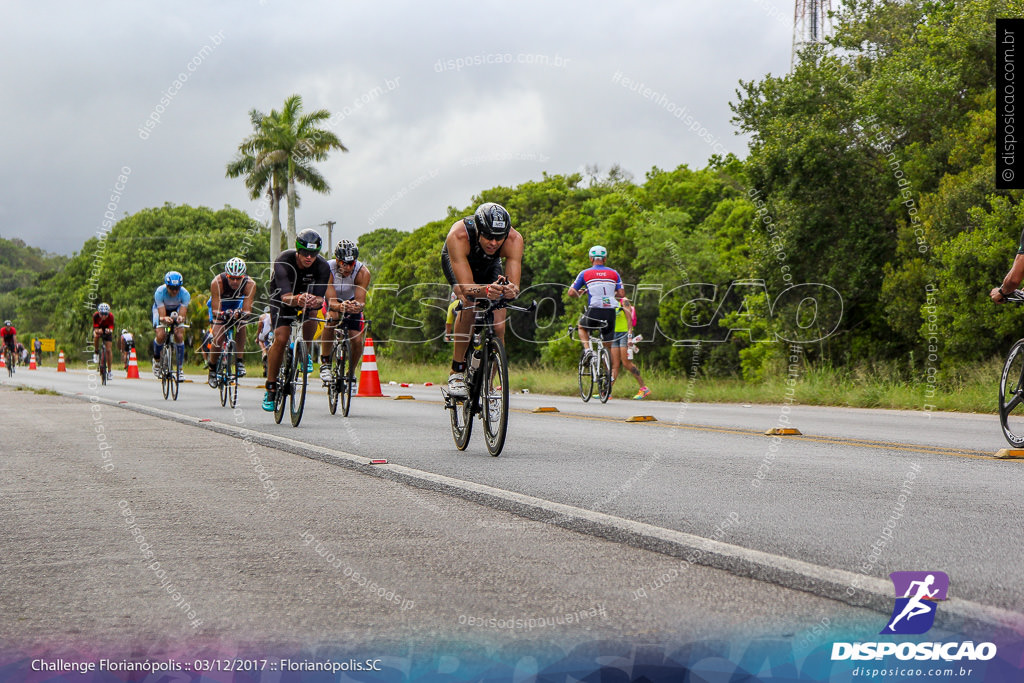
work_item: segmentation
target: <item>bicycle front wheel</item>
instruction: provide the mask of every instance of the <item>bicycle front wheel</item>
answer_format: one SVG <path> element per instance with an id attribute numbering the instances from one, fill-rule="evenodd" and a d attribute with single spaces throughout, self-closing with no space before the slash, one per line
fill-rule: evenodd
<path id="1" fill-rule="evenodd" d="M 227 344 L 225 344 L 219 355 L 215 372 L 216 380 L 219 390 L 221 405 L 226 407 L 228 399 L 228 390 L 227 373 L 228 363 Z"/>
<path id="2" fill-rule="evenodd" d="M 349 366 L 351 362 L 351 342 L 347 337 L 336 345 L 340 348 L 338 363 L 340 365 L 338 370 L 341 381 L 338 386 L 338 390 L 340 395 L 343 416 L 347 417 L 349 414 L 353 389 L 354 378 L 350 377 L 348 365 Z"/>
<path id="3" fill-rule="evenodd" d="M 102 344 L 100 354 L 100 364 L 101 381 L 104 387 L 107 383 L 108 361 L 106 355 L 105 345 Z"/>
<path id="4" fill-rule="evenodd" d="M 597 381 L 598 385 L 599 397 L 602 403 L 606 403 L 612 392 L 611 367 L 609 352 L 602 346 L 599 356 L 598 363 L 598 376 Z"/>
<path id="5" fill-rule="evenodd" d="M 308 375 L 307 363 L 308 351 L 305 341 L 296 340 L 295 358 L 292 371 L 292 383 L 290 401 L 290 417 L 292 426 L 296 427 L 301 423 L 304 405 Z"/>
<path id="6" fill-rule="evenodd" d="M 293 353 L 291 348 L 286 348 L 278 374 L 277 379 L 277 391 L 275 396 L 274 411 L 275 423 L 280 424 L 283 418 L 285 408 L 285 404 L 291 388 L 290 379 L 292 375 L 292 368 L 294 361 Z"/>
<path id="7" fill-rule="evenodd" d="M 469 443 L 472 431 L 472 401 L 468 398 L 457 402 L 453 402 L 450 410 L 451 427 L 454 441 L 456 446 L 459 450 L 465 450 Z"/>
<path id="8" fill-rule="evenodd" d="M 158 361 L 160 369 L 162 393 L 165 400 L 169 399 L 170 393 L 170 386 L 171 382 L 170 371 L 170 354 L 169 345 L 165 344 L 162 350 L 160 357 Z"/>
<path id="9" fill-rule="evenodd" d="M 592 365 L 590 361 L 586 360 L 586 351 L 584 350 L 581 354 L 578 366 L 579 382 L 579 389 L 581 398 L 584 402 L 588 402 L 592 396 L 594 381 L 594 376 L 592 370 Z"/>
<path id="10" fill-rule="evenodd" d="M 999 389 L 999 411 L 1001 427 L 1005 438 L 1010 445 L 1016 448 L 1024 447 L 1024 339 L 1016 342 L 1009 352 L 1000 378 Z"/>
<path id="11" fill-rule="evenodd" d="M 227 401 L 231 408 L 235 408 L 237 403 L 238 385 L 238 379 L 237 368 L 235 360 L 235 341 L 232 339 L 227 342 L 227 346 L 229 351 L 227 359 L 226 375 L 227 397 Z"/>
<path id="12" fill-rule="evenodd" d="M 481 390 L 482 416 L 486 445 L 489 453 L 493 456 L 498 456 L 503 448 L 506 436 L 509 406 L 509 397 L 507 355 L 502 341 L 495 336 L 489 339 L 486 351 L 484 372 Z"/>

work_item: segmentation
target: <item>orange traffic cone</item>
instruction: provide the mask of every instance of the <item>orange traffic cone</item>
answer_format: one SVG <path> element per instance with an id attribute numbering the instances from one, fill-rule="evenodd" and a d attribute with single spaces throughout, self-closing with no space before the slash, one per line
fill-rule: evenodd
<path id="1" fill-rule="evenodd" d="M 67 372 L 65 361 L 65 357 L 63 351 L 60 351 L 59 355 L 58 360 L 57 372 Z"/>
<path id="2" fill-rule="evenodd" d="M 361 365 L 361 371 L 358 389 L 357 396 L 370 397 L 379 397 L 384 396 L 381 391 L 381 387 L 375 358 L 375 354 L 371 337 L 367 337 L 364 348 L 364 352 Z"/>
<path id="3" fill-rule="evenodd" d="M 1 353 L 0 354 L 0 369 L 4 369 L 6 368 L 5 355 L 7 354 Z"/>
<path id="4" fill-rule="evenodd" d="M 30 363 L 28 369 L 31 370 L 37 370 L 37 365 L 34 350 L 30 356 Z"/>
<path id="5" fill-rule="evenodd" d="M 140 379 L 137 360 L 136 352 L 133 347 L 130 351 L 129 363 L 127 371 L 127 379 Z"/>

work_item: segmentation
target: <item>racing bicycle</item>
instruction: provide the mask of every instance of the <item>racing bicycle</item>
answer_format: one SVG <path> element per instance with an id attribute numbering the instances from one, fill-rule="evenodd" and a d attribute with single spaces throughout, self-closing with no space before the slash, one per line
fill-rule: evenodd
<path id="1" fill-rule="evenodd" d="M 158 373 L 161 381 L 162 393 L 165 400 L 170 396 L 173 400 L 177 400 L 179 387 L 179 380 L 176 368 L 177 364 L 175 359 L 176 347 L 174 340 L 174 334 L 177 328 L 188 329 L 189 325 L 180 322 L 176 314 L 173 314 L 169 325 L 159 325 L 166 330 L 165 342 L 158 360 Z"/>
<path id="2" fill-rule="evenodd" d="M 1019 339 L 1011 348 L 1006 359 L 999 382 L 999 412 L 1001 428 L 1008 443 L 1015 448 L 1024 447 L 1024 339 Z M 1005 303 L 1024 304 L 1024 291 L 1016 290 L 1005 297 Z"/>
<path id="3" fill-rule="evenodd" d="M 218 356 L 215 368 L 215 378 L 211 386 L 219 389 L 222 406 L 236 407 L 238 390 L 238 375 L 235 361 L 236 355 L 236 349 L 235 330 L 237 325 L 248 324 L 252 320 L 246 320 L 241 317 L 237 317 L 234 323 L 228 326 L 225 333 L 225 338 Z"/>
<path id="4" fill-rule="evenodd" d="M 599 329 L 592 329 L 589 339 L 589 348 L 582 350 L 578 364 L 578 379 L 580 396 L 584 402 L 588 402 L 593 395 L 594 385 L 598 386 L 598 395 L 602 403 L 606 403 L 612 392 L 611 366 L 610 355 L 601 338 Z M 573 330 L 578 331 L 576 326 L 569 326 L 568 330 L 571 339 Z"/>
<path id="5" fill-rule="evenodd" d="M 509 404 L 508 361 L 504 345 L 493 329 L 495 311 L 503 308 L 519 312 L 532 312 L 536 307 L 536 301 L 528 307 L 513 306 L 504 299 L 477 299 L 470 343 L 465 355 L 467 398 L 450 396 L 445 386 L 441 387 L 445 408 L 449 410 L 452 432 L 456 447 L 460 450 L 465 450 L 470 440 L 474 416 L 479 416 L 482 422 L 486 447 L 491 456 L 498 456 L 502 450 L 506 438 Z M 461 302 L 455 310 L 462 308 Z"/>
<path id="6" fill-rule="evenodd" d="M 286 346 L 278 374 L 274 413 L 276 423 L 281 423 L 285 410 L 285 402 L 288 401 L 291 424 L 296 428 L 300 423 L 302 418 L 307 387 L 311 341 L 302 341 L 302 326 L 305 321 L 315 319 L 306 317 L 306 311 L 316 309 L 301 309 L 295 316 L 290 328 L 288 345 Z"/>
<path id="7" fill-rule="evenodd" d="M 336 337 L 331 355 L 332 363 L 332 380 L 326 384 L 330 414 L 335 415 L 340 400 L 343 416 L 347 417 L 349 413 L 352 395 L 355 390 L 357 381 L 353 373 L 348 370 L 350 364 L 354 371 L 355 361 L 353 355 L 354 351 L 351 347 L 351 341 L 348 336 L 348 330 L 342 328 L 339 321 L 336 331 Z M 364 329 L 369 335 L 370 320 L 363 320 Z"/>

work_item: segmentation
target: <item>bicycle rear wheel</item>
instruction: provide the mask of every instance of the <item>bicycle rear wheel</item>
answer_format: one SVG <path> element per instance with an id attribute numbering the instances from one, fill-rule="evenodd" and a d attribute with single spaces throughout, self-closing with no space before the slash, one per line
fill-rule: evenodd
<path id="1" fill-rule="evenodd" d="M 296 427 L 301 423 L 306 392 L 308 370 L 307 365 L 308 351 L 305 341 L 297 340 L 292 371 L 292 383 L 289 408 L 292 427 Z"/>
<path id="2" fill-rule="evenodd" d="M 586 359 L 586 349 L 581 354 L 578 366 L 579 382 L 579 389 L 581 398 L 584 402 L 588 402 L 592 396 L 594 381 L 591 362 Z"/>
<path id="3" fill-rule="evenodd" d="M 491 456 L 499 456 L 506 438 L 509 404 L 509 395 L 507 361 L 507 355 L 502 341 L 496 337 L 491 337 L 488 341 L 483 369 L 481 392 L 482 416 L 486 446 Z"/>
<path id="4" fill-rule="evenodd" d="M 106 356 L 106 350 L 105 345 L 101 338 L 100 361 L 99 367 L 100 369 L 102 385 L 106 386 L 107 380 L 108 364 L 108 360 Z"/>
<path id="5" fill-rule="evenodd" d="M 1024 339 L 1016 342 L 1009 352 L 1000 378 L 999 389 L 999 411 L 1001 427 L 1005 438 L 1010 445 L 1016 448 L 1024 447 Z"/>
<path id="6" fill-rule="evenodd" d="M 292 375 L 292 367 L 294 360 L 292 349 L 290 347 L 285 349 L 284 354 L 277 378 L 277 391 L 275 397 L 275 402 L 274 415 L 276 423 L 280 424 L 283 418 L 285 408 L 285 404 L 291 388 L 290 379 Z"/>
<path id="7" fill-rule="evenodd" d="M 612 391 L 611 368 L 609 352 L 602 344 L 598 360 L 598 376 L 597 381 L 598 385 L 599 397 L 602 403 L 606 403 L 611 395 Z"/>
<path id="8" fill-rule="evenodd" d="M 170 380 L 169 384 L 172 400 L 176 401 L 178 397 L 179 387 L 178 373 L 176 367 L 176 363 L 172 367 L 176 368 L 170 371 L 169 370 Z"/>

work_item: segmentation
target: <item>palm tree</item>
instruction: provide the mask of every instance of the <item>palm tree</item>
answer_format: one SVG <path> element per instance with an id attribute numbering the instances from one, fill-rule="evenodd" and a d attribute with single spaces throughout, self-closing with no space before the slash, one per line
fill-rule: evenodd
<path id="1" fill-rule="evenodd" d="M 275 137 L 277 144 L 275 162 L 287 159 L 287 182 L 286 195 L 288 203 L 287 237 L 289 246 L 294 243 L 296 231 L 295 222 L 295 209 L 297 205 L 296 183 L 300 183 L 319 193 L 328 194 L 330 190 L 329 183 L 311 163 L 325 160 L 331 150 L 338 149 L 344 152 L 349 151 L 331 130 L 317 127 L 322 122 L 332 118 L 326 108 L 302 115 L 302 97 L 295 93 L 286 99 L 275 129 Z"/>
<path id="2" fill-rule="evenodd" d="M 249 113 L 254 132 L 240 144 L 236 158 L 227 165 L 226 176 L 230 178 L 245 176 L 245 183 L 250 192 L 250 198 L 257 201 L 265 192 L 270 204 L 272 218 L 271 222 L 270 257 L 271 262 L 275 261 L 280 252 L 281 240 L 280 202 L 287 192 L 287 165 L 273 160 L 281 155 L 274 155 L 276 144 L 274 137 L 280 115 L 272 110 L 269 116 L 253 108 Z"/>
<path id="3" fill-rule="evenodd" d="M 285 197 L 288 205 L 287 244 L 290 248 L 295 242 L 295 209 L 300 204 L 295 184 L 300 183 L 317 192 L 326 194 L 330 192 L 329 183 L 311 163 L 325 160 L 332 149 L 348 150 L 334 133 L 326 129 L 317 127 L 318 123 L 330 119 L 330 113 L 324 109 L 302 115 L 302 97 L 296 94 L 286 98 L 282 111 L 273 110 L 265 115 L 254 108 L 249 114 L 255 132 L 240 144 L 237 158 L 227 166 L 227 177 L 246 176 L 246 184 L 253 199 L 258 199 L 265 191 L 270 201 L 272 213 L 271 236 L 271 261 L 276 260 L 280 250 L 280 200 Z"/>

